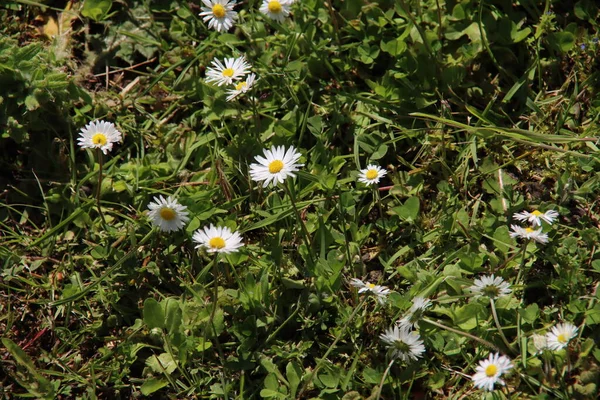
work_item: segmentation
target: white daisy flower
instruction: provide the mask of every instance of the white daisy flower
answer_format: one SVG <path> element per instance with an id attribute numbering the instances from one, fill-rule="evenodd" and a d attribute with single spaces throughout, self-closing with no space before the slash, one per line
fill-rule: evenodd
<path id="1" fill-rule="evenodd" d="M 232 232 L 228 227 L 215 227 L 212 223 L 210 226 L 197 230 L 193 235 L 192 240 L 199 244 L 194 248 L 205 247 L 207 252 L 228 253 L 236 252 L 243 245 L 241 236 L 236 232 Z"/>
<path id="2" fill-rule="evenodd" d="M 205 6 L 201 8 L 202 11 L 199 15 L 203 18 L 204 22 L 208 22 L 208 28 L 211 29 L 213 28 L 218 32 L 229 30 L 233 25 L 233 23 L 237 18 L 237 12 L 232 10 L 236 4 L 236 0 L 201 0 Z"/>
<path id="3" fill-rule="evenodd" d="M 422 312 L 431 306 L 432 303 L 430 299 L 422 297 L 423 296 L 417 296 L 413 299 L 413 303 L 409 311 L 412 314 L 419 313 L 417 312 Z"/>
<path id="4" fill-rule="evenodd" d="M 297 152 L 293 146 L 286 151 L 284 146 L 275 147 L 273 145 L 270 150 L 266 149 L 263 152 L 265 157 L 257 156 L 254 159 L 259 163 L 254 163 L 250 165 L 250 170 L 251 178 L 256 181 L 264 181 L 263 187 L 266 187 L 270 182 L 277 183 L 283 183 L 288 176 L 295 177 L 294 172 L 298 171 L 299 167 L 305 165 L 296 163 L 301 156 L 301 154 Z"/>
<path id="5" fill-rule="evenodd" d="M 431 306 L 431 300 L 420 296 L 418 296 L 413 299 L 413 303 L 410 309 L 406 315 L 401 319 L 396 324 L 401 327 L 406 327 L 411 329 L 414 327 L 418 327 L 418 323 L 423 314 L 425 310 Z"/>
<path id="6" fill-rule="evenodd" d="M 94 121 L 89 123 L 80 131 L 78 141 L 79 146 L 83 148 L 99 148 L 105 154 L 112 149 L 113 143 L 122 141 L 122 135 L 115 127 L 113 123 L 107 122 L 102 120 L 100 121 Z"/>
<path id="7" fill-rule="evenodd" d="M 234 89 L 228 89 L 227 92 L 228 96 L 226 99 L 227 101 L 231 101 L 241 94 L 247 92 L 251 89 L 254 84 L 256 79 L 256 75 L 252 72 L 245 81 L 241 81 L 236 84 Z"/>
<path id="8" fill-rule="evenodd" d="M 424 345 L 418 333 L 410 331 L 410 329 L 404 327 L 393 326 L 386 330 L 386 333 L 380 335 L 380 339 L 388 346 L 388 350 L 393 358 L 398 358 L 405 362 L 415 361 L 422 356 L 425 351 Z"/>
<path id="9" fill-rule="evenodd" d="M 509 370 L 513 368 L 513 366 L 509 358 L 499 355 L 499 353 L 491 354 L 488 359 L 480 361 L 478 366 L 476 368 L 476 372 L 472 377 L 474 384 L 477 388 L 489 391 L 494 391 L 494 384 L 505 385 L 505 382 L 500 377 Z"/>
<path id="10" fill-rule="evenodd" d="M 206 82 L 214 82 L 219 86 L 226 84 L 231 84 L 235 81 L 239 80 L 249 72 L 248 70 L 251 68 L 250 64 L 246 61 L 244 56 L 236 58 L 225 58 L 224 64 L 216 59 L 212 61 L 213 67 L 208 67 L 206 73 Z"/>
<path id="11" fill-rule="evenodd" d="M 566 347 L 571 339 L 572 339 L 577 335 L 578 328 L 572 324 L 568 322 L 564 323 L 560 323 L 553 327 L 551 331 L 546 334 L 547 343 L 547 347 L 552 350 L 559 350 Z"/>
<path id="12" fill-rule="evenodd" d="M 359 288 L 358 292 L 361 293 L 367 292 L 371 292 L 375 296 L 377 300 L 380 304 L 384 304 L 386 300 L 389 293 L 391 292 L 387 287 L 373 284 L 371 283 L 366 283 L 353 277 L 350 281 L 350 285 Z"/>
<path id="13" fill-rule="evenodd" d="M 188 216 L 187 207 L 180 204 L 170 196 L 166 200 L 162 195 L 158 197 L 154 197 L 153 202 L 148 203 L 149 214 L 148 214 L 153 225 L 158 226 L 161 231 L 166 232 L 176 231 L 184 227 L 189 218 Z"/>
<path id="14" fill-rule="evenodd" d="M 291 6 L 293 2 L 286 0 L 264 0 L 259 10 L 270 18 L 282 23 L 287 16 L 289 15 Z"/>
<path id="15" fill-rule="evenodd" d="M 532 337 L 533 342 L 534 346 L 536 349 L 536 354 L 544 351 L 548 349 L 548 346 L 547 335 L 533 334 Z"/>
<path id="16" fill-rule="evenodd" d="M 501 277 L 495 277 L 493 273 L 491 276 L 483 276 L 475 280 L 473 285 L 468 288 L 468 290 L 475 294 L 475 298 L 476 297 L 486 296 L 492 299 L 510 294 L 512 290 L 509 283 L 504 281 Z"/>
<path id="17" fill-rule="evenodd" d="M 364 184 L 368 185 L 379 183 L 380 179 L 387 174 L 387 171 L 379 166 L 375 165 L 368 165 L 366 169 L 361 169 L 358 178 L 359 182 L 366 183 Z"/>
<path id="18" fill-rule="evenodd" d="M 521 212 L 513 215 L 513 219 L 521 221 L 527 221 L 534 226 L 541 226 L 541 222 L 542 220 L 546 222 L 551 225 L 554 221 L 559 215 L 558 211 L 549 210 L 544 213 L 537 210 L 530 213 L 526 211 Z"/>
<path id="19" fill-rule="evenodd" d="M 511 229 L 510 236 L 514 238 L 518 237 L 526 239 L 532 239 L 535 241 L 543 244 L 548 243 L 549 239 L 547 234 L 542 233 L 542 228 L 535 230 L 529 227 L 525 228 L 520 227 L 516 225 L 511 225 Z"/>

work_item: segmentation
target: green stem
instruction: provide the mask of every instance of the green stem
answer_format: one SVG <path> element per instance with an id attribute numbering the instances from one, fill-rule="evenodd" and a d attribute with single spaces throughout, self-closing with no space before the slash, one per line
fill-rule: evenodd
<path id="1" fill-rule="evenodd" d="M 99 147 L 97 150 L 97 154 L 99 165 L 98 179 L 97 196 L 96 201 L 97 199 L 97 205 L 98 211 L 103 223 L 106 225 L 106 221 L 105 219 L 102 211 L 100 202 L 102 185 L 103 171 L 103 156 L 102 152 Z"/>
<path id="2" fill-rule="evenodd" d="M 297 398 L 302 398 L 302 395 L 316 376 L 318 371 L 322 367 L 328 356 L 335 347 L 338 342 L 344 335 L 349 323 L 353 320 L 356 315 L 362 308 L 368 298 L 366 295 L 348 318 L 342 327 L 341 331 L 326 352 L 322 358 L 318 361 L 316 366 L 312 373 L 308 379 L 304 384 L 297 396 Z"/>
<path id="3" fill-rule="evenodd" d="M 522 251 L 522 258 L 520 266 L 518 271 L 517 276 L 515 283 L 515 285 L 519 285 L 521 280 L 521 278 L 524 268 L 526 253 L 527 246 L 529 242 L 529 240 L 528 240 L 524 243 Z"/>
<path id="4" fill-rule="evenodd" d="M 444 329 L 457 334 L 467 337 L 480 343 L 490 348 L 499 351 L 501 350 L 498 347 L 490 342 L 468 333 L 450 327 L 429 319 L 427 318 L 422 318 L 422 321 L 426 322 L 439 328 Z"/>
<path id="5" fill-rule="evenodd" d="M 312 242 L 308 231 L 304 222 L 302 218 L 299 210 L 296 204 L 295 197 L 289 187 L 285 183 L 281 186 L 283 186 L 285 191 L 289 198 L 296 215 L 297 220 L 301 227 L 311 257 L 311 261 L 314 263 L 316 261 L 315 256 L 312 245 Z"/>
<path id="6" fill-rule="evenodd" d="M 218 263 L 219 252 L 215 252 L 215 257 L 213 261 L 213 277 L 214 281 L 213 298 L 213 305 L 210 316 L 209 321 L 211 327 L 213 331 L 215 343 L 223 368 L 225 368 L 225 360 L 223 352 L 218 338 L 218 334 L 216 328 L 214 324 L 214 317 L 216 313 L 217 306 L 218 300 L 218 271 L 217 267 Z M 224 399 L 228 400 L 226 382 L 225 378 L 224 371 L 221 371 L 221 382 L 223 389 Z"/>
<path id="7" fill-rule="evenodd" d="M 502 328 L 499 321 L 496 310 L 495 305 L 494 299 L 490 297 L 490 304 L 493 317 L 494 320 L 499 333 L 508 350 L 512 352 L 512 353 L 516 353 L 515 349 L 511 346 L 503 332 Z"/>
<path id="8" fill-rule="evenodd" d="M 388 365 L 382 377 L 377 393 L 376 400 L 379 400 L 380 398 L 383 386 L 384 383 L 386 378 L 390 371 L 392 366 L 396 359 L 394 358 L 393 358 Z"/>

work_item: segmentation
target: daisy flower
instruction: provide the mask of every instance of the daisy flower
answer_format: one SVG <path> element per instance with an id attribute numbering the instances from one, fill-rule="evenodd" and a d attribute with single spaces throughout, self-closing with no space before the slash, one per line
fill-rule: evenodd
<path id="1" fill-rule="evenodd" d="M 547 335 L 533 334 L 532 337 L 533 342 L 534 346 L 536 349 L 536 354 L 548 349 L 548 346 Z"/>
<path id="2" fill-rule="evenodd" d="M 410 331 L 408 327 L 403 327 L 393 326 L 386 330 L 386 333 L 380 335 L 380 339 L 386 344 L 391 355 L 391 357 L 399 359 L 406 362 L 415 361 L 422 356 L 425 351 L 424 345 L 418 333 Z"/>
<path id="3" fill-rule="evenodd" d="M 99 148 L 105 154 L 112 149 L 113 143 L 122 141 L 122 135 L 115 127 L 113 123 L 107 122 L 102 120 L 100 121 L 94 121 L 89 123 L 80 131 L 78 141 L 79 146 L 83 148 Z"/>
<path id="4" fill-rule="evenodd" d="M 366 169 L 360 170 L 358 177 L 359 182 L 365 183 L 367 185 L 376 184 L 374 183 L 379 183 L 380 178 L 381 178 L 387 174 L 387 171 L 379 166 L 375 165 L 368 165 Z"/>
<path id="5" fill-rule="evenodd" d="M 425 310 L 431 306 L 431 300 L 420 296 L 418 296 L 413 299 L 413 303 L 407 315 L 400 319 L 397 324 L 401 327 L 405 327 L 409 328 L 418 327 L 418 321 L 422 316 Z"/>
<path id="6" fill-rule="evenodd" d="M 237 12 L 233 11 L 233 9 L 236 4 L 236 0 L 201 0 L 205 6 L 201 8 L 202 11 L 199 15 L 203 18 L 204 22 L 208 22 L 208 28 L 212 30 L 213 26 L 217 32 L 226 31 L 230 29 L 233 25 L 233 21 L 237 19 Z"/>
<path id="7" fill-rule="evenodd" d="M 578 328 L 571 323 L 567 322 L 568 323 L 560 323 L 553 327 L 551 331 L 546 334 L 547 343 L 547 347 L 552 350 L 559 350 L 566 347 L 571 339 L 572 339 L 577 335 Z"/>
<path id="8" fill-rule="evenodd" d="M 225 254 L 235 252 L 244 245 L 241 236 L 236 232 L 232 232 L 228 227 L 215 227 L 212 223 L 210 226 L 197 230 L 193 235 L 192 240 L 199 244 L 194 248 L 205 247 L 209 253 L 210 252 L 225 253 Z"/>
<path id="9" fill-rule="evenodd" d="M 256 79 L 256 75 L 252 72 L 245 81 L 241 81 L 236 84 L 234 89 L 228 89 L 227 92 L 228 96 L 226 99 L 227 101 L 231 101 L 241 94 L 247 92 L 251 89 L 254 84 Z"/>
<path id="10" fill-rule="evenodd" d="M 501 277 L 495 277 L 493 273 L 491 276 L 483 276 L 475 280 L 473 285 L 468 288 L 468 290 L 475 294 L 475 298 L 476 297 L 486 296 L 492 299 L 510 294 L 512 290 L 509 283 L 504 281 Z"/>
<path id="11" fill-rule="evenodd" d="M 226 84 L 231 84 L 235 81 L 239 80 L 247 73 L 251 66 L 245 59 L 245 55 L 237 58 L 225 58 L 224 64 L 216 59 L 212 61 L 213 67 L 208 67 L 206 74 L 206 82 L 214 82 L 219 86 Z"/>
<path id="12" fill-rule="evenodd" d="M 375 296 L 377 300 L 380 304 L 384 304 L 390 291 L 387 287 L 373 284 L 374 283 L 366 283 L 356 278 L 352 278 L 349 285 L 359 288 L 358 293 L 371 292 Z"/>
<path id="13" fill-rule="evenodd" d="M 270 150 L 266 149 L 263 152 L 265 157 L 257 156 L 254 159 L 259 163 L 254 163 L 250 165 L 250 170 L 251 178 L 256 181 L 264 181 L 263 187 L 266 187 L 270 182 L 277 183 L 283 183 L 288 176 L 295 177 L 294 172 L 298 171 L 299 167 L 305 165 L 296 163 L 301 156 L 292 145 L 287 151 L 284 146 L 275 147 L 273 145 Z"/>
<path id="14" fill-rule="evenodd" d="M 154 197 L 153 202 L 148 203 L 149 214 L 148 214 L 153 225 L 158 226 L 161 231 L 166 232 L 176 231 L 184 227 L 186 222 L 189 220 L 187 209 L 188 208 L 180 204 L 170 196 L 165 199 L 162 195 L 158 197 Z"/>
<path id="15" fill-rule="evenodd" d="M 530 213 L 526 211 L 521 212 L 513 215 L 513 219 L 521 221 L 527 221 L 534 226 L 541 226 L 541 222 L 542 220 L 546 222 L 551 225 L 554 221 L 559 215 L 558 211 L 549 210 L 544 213 L 537 210 Z"/>
<path id="16" fill-rule="evenodd" d="M 259 10 L 270 18 L 282 23 L 287 16 L 289 15 L 291 6 L 293 2 L 286 0 L 264 0 Z"/>
<path id="17" fill-rule="evenodd" d="M 544 244 L 549 242 L 548 235 L 542 232 L 542 228 L 535 230 L 529 227 L 525 228 L 520 227 L 516 225 L 511 225 L 511 229 L 510 236 L 514 238 L 518 237 L 526 239 L 532 239 L 537 242 Z"/>
<path id="18" fill-rule="evenodd" d="M 491 354 L 488 359 L 480 361 L 478 366 L 476 368 L 476 372 L 472 377 L 474 384 L 477 388 L 493 392 L 495 384 L 505 385 L 505 382 L 500 377 L 505 373 L 510 370 L 513 366 L 509 358 L 499 355 L 499 353 Z"/>

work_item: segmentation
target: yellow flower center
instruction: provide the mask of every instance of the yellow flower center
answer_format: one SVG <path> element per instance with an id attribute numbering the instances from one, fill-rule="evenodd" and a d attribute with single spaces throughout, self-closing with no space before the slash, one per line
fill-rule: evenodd
<path id="1" fill-rule="evenodd" d="M 282 11 L 282 7 L 280 2 L 276 0 L 269 1 L 268 8 L 269 12 L 277 14 L 281 12 Z"/>
<path id="2" fill-rule="evenodd" d="M 376 285 L 372 283 L 368 283 L 367 286 L 370 290 L 371 289 L 375 288 Z"/>
<path id="3" fill-rule="evenodd" d="M 219 237 L 213 237 L 215 238 L 211 238 L 209 242 L 209 246 L 214 249 L 221 249 L 225 247 L 226 245 L 225 241 L 223 238 Z"/>
<path id="4" fill-rule="evenodd" d="M 93 144 L 98 146 L 102 146 L 106 145 L 107 141 L 107 138 L 105 134 L 98 132 L 92 136 L 92 142 Z"/>
<path id="5" fill-rule="evenodd" d="M 524 229 L 526 230 L 525 231 L 528 233 L 530 233 L 534 232 L 534 229 L 533 229 L 529 227 L 528 227 Z"/>
<path id="6" fill-rule="evenodd" d="M 564 334 L 559 334 L 557 337 L 557 341 L 564 344 L 568 342 L 568 339 L 566 335 Z"/>
<path id="7" fill-rule="evenodd" d="M 238 92 L 239 91 L 243 90 L 246 86 L 247 88 L 247 83 L 245 81 L 243 81 L 239 83 L 235 86 L 235 88 Z"/>
<path id="8" fill-rule="evenodd" d="M 492 364 L 487 367 L 486 366 L 485 372 L 486 376 L 490 377 L 495 376 L 498 370 L 497 366 Z"/>
<path id="9" fill-rule="evenodd" d="M 284 167 L 284 163 L 280 160 L 275 160 L 271 162 L 268 167 L 270 173 L 273 174 L 280 172 L 283 168 Z"/>
<path id="10" fill-rule="evenodd" d="M 222 75 L 229 78 L 233 76 L 234 74 L 234 70 L 231 68 L 227 68 L 222 71 Z"/>
<path id="11" fill-rule="evenodd" d="M 365 175 L 368 180 L 372 180 L 377 178 L 378 177 L 378 173 L 377 170 L 373 169 L 371 169 L 367 171 Z"/>
<path id="12" fill-rule="evenodd" d="M 161 218 L 164 220 L 169 221 L 173 220 L 176 216 L 176 212 L 171 208 L 167 207 L 162 207 L 159 213 Z"/>
<path id="13" fill-rule="evenodd" d="M 542 215 L 543 215 L 543 213 L 537 210 L 536 210 L 531 213 L 531 214 L 538 217 Z"/>
<path id="14" fill-rule="evenodd" d="M 213 15 L 217 18 L 221 18 L 225 17 L 226 13 L 226 11 L 222 4 L 215 4 L 212 9 L 212 11 Z"/>

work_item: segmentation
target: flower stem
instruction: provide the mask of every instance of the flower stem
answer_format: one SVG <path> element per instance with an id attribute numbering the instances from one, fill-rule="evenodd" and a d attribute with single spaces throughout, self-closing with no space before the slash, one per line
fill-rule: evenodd
<path id="1" fill-rule="evenodd" d="M 297 220 L 301 227 L 303 234 L 305 238 L 307 247 L 311 257 L 311 260 L 314 264 L 315 260 L 315 255 L 313 251 L 312 242 L 308 231 L 304 222 L 302 218 L 299 210 L 296 204 L 295 197 L 289 187 L 284 183 L 283 186 L 285 191 L 289 198 L 296 215 Z"/>
<path id="2" fill-rule="evenodd" d="M 427 318 L 422 318 L 422 321 L 426 322 L 439 328 L 444 329 L 457 334 L 467 337 L 480 343 L 490 348 L 498 351 L 500 350 L 497 346 L 490 342 L 473 335 L 448 326 L 442 324 Z"/>
<path id="3" fill-rule="evenodd" d="M 214 324 L 214 317 L 216 313 L 217 306 L 218 300 L 218 271 L 217 269 L 219 253 L 215 251 L 215 257 L 213 261 L 213 277 L 214 281 L 213 298 L 213 305 L 210 316 L 209 321 L 211 327 L 214 333 L 214 337 L 217 350 L 221 361 L 224 368 L 225 364 L 225 360 L 221 346 L 218 337 L 218 333 Z M 222 371 L 221 376 L 221 382 L 223 389 L 224 399 L 227 400 L 228 398 L 227 394 L 226 379 L 224 374 Z"/>
<path id="4" fill-rule="evenodd" d="M 377 393 L 376 400 L 379 400 L 380 398 L 384 382 L 391 369 L 392 366 L 396 359 L 394 358 L 392 358 L 385 371 L 380 382 L 379 387 Z"/>
<path id="5" fill-rule="evenodd" d="M 520 282 L 522 274 L 524 267 L 526 255 L 526 251 L 529 240 L 527 240 L 523 245 L 522 257 L 520 266 L 518 271 L 517 276 L 515 283 L 515 285 L 517 285 L 521 284 Z"/>
<path id="6" fill-rule="evenodd" d="M 102 152 L 99 147 L 97 150 L 97 156 L 99 164 L 98 180 L 97 195 L 97 199 L 96 197 L 98 211 L 103 223 L 106 225 L 106 221 L 105 219 L 102 211 L 100 202 L 102 185 L 103 171 L 103 156 Z"/>
<path id="7" fill-rule="evenodd" d="M 511 346 L 503 332 L 502 328 L 499 321 L 496 310 L 495 305 L 494 299 L 490 297 L 490 304 L 493 317 L 494 320 L 499 333 L 508 350 L 512 352 L 512 353 L 516 353 L 516 350 Z"/>

